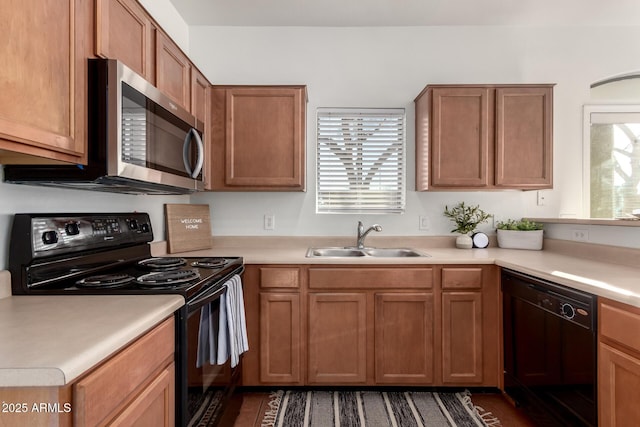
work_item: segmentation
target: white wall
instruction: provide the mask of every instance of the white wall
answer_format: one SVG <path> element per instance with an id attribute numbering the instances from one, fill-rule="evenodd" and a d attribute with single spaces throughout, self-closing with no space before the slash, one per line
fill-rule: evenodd
<path id="1" fill-rule="evenodd" d="M 179 14 L 170 0 L 138 0 L 142 5 L 161 27 L 186 54 L 189 55 L 189 29 L 185 21 Z"/>
<path id="2" fill-rule="evenodd" d="M 192 197 L 193 202 L 211 204 L 214 234 L 225 235 L 349 235 L 354 234 L 356 221 L 362 218 L 366 223 L 379 222 L 388 235 L 440 235 L 449 233 L 451 225 L 442 215 L 445 204 L 454 204 L 461 200 L 476 204 L 501 218 L 526 216 L 537 217 L 580 216 L 582 209 L 582 105 L 589 101 L 589 85 L 608 76 L 640 68 L 640 27 L 609 28 L 472 27 L 338 28 L 270 27 L 196 27 L 190 27 L 190 53 L 214 84 L 307 84 L 309 97 L 307 127 L 307 193 L 209 193 Z M 554 95 L 554 189 L 545 191 L 545 206 L 536 206 L 536 191 L 418 193 L 414 191 L 414 117 L 413 100 L 427 83 L 556 83 Z M 315 112 L 318 107 L 404 107 L 407 113 L 409 162 L 407 180 L 409 184 L 406 213 L 402 215 L 359 216 L 355 215 L 319 215 L 315 213 Z M 264 213 L 275 214 L 276 230 L 263 231 Z M 428 231 L 418 230 L 419 215 L 428 215 L 431 225 Z"/>

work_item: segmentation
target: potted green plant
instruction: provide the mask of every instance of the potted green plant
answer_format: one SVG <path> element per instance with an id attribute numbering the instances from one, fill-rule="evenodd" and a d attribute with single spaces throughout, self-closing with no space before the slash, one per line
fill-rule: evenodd
<path id="1" fill-rule="evenodd" d="M 519 220 L 509 219 L 505 221 L 501 221 L 496 224 L 498 246 L 502 248 L 540 250 L 542 249 L 543 241 L 543 225 L 523 218 Z"/>
<path id="2" fill-rule="evenodd" d="M 456 226 L 451 232 L 461 233 L 456 239 L 456 247 L 461 248 L 472 248 L 472 241 L 470 234 L 476 229 L 478 225 L 487 221 L 492 216 L 484 212 L 478 205 L 474 206 L 468 206 L 463 202 L 461 202 L 450 209 L 445 205 L 444 216 L 450 218 L 452 222 L 454 222 Z"/>

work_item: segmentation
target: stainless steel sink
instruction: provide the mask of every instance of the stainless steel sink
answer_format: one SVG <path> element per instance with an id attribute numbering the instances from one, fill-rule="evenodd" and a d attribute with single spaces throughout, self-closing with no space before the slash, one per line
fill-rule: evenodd
<path id="1" fill-rule="evenodd" d="M 372 248 L 368 249 L 364 249 L 364 251 L 367 255 L 375 257 L 424 257 L 429 255 L 423 254 L 413 249 L 405 248 Z"/>
<path id="2" fill-rule="evenodd" d="M 307 252 L 306 257 L 362 257 L 367 255 L 363 251 L 356 248 L 350 248 L 332 247 L 330 248 L 310 248 Z"/>
<path id="3" fill-rule="evenodd" d="M 306 257 L 332 257 L 336 258 L 349 257 L 375 257 L 380 258 L 384 257 L 388 258 L 411 257 L 429 257 L 430 255 L 422 253 L 413 249 L 405 248 L 365 248 L 361 249 L 348 247 L 326 247 L 322 248 L 309 248 L 306 254 Z"/>

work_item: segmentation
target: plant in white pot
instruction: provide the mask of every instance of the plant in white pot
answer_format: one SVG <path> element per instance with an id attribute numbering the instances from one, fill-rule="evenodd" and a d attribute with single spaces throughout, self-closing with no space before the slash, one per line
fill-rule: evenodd
<path id="1" fill-rule="evenodd" d="M 502 248 L 540 250 L 542 249 L 543 241 L 543 225 L 526 219 L 516 220 L 510 219 L 505 221 L 501 221 L 496 224 L 498 246 Z"/>
<path id="2" fill-rule="evenodd" d="M 455 223 L 456 227 L 451 232 L 461 233 L 456 239 L 456 247 L 468 249 L 472 247 L 472 239 L 470 235 L 476 229 L 478 225 L 487 221 L 492 216 L 484 212 L 479 206 L 467 206 L 463 201 L 454 206 L 450 210 L 447 205 L 445 208 L 444 215 L 449 218 Z"/>

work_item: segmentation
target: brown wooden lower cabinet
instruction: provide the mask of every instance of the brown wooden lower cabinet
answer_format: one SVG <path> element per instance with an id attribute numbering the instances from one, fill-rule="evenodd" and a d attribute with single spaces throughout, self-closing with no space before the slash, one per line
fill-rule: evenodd
<path id="1" fill-rule="evenodd" d="M 121 416 L 123 411 L 127 413 L 125 420 L 151 418 L 160 418 L 168 421 L 157 426 L 173 425 L 175 421 L 174 377 L 172 364 L 175 346 L 174 321 L 172 317 L 110 359 L 73 385 L 74 405 L 74 425 L 78 427 L 98 425 Z M 154 401 L 150 407 L 149 399 Z"/>
<path id="2" fill-rule="evenodd" d="M 482 292 L 443 292 L 442 297 L 442 378 L 443 384 L 458 384 L 483 383 L 483 352 L 482 315 Z"/>
<path id="3" fill-rule="evenodd" d="M 638 405 L 637 392 L 640 388 L 640 359 L 605 344 L 599 343 L 599 374 L 598 378 L 599 419 L 599 425 L 603 427 L 612 426 L 620 427 L 625 426 L 636 426 L 640 420 L 640 405 Z"/>
<path id="4" fill-rule="evenodd" d="M 634 307 L 599 297 L 598 330 L 599 339 L 598 350 L 598 409 L 599 427 L 613 427 L 636 426 L 640 419 L 640 405 L 638 405 L 637 392 L 640 388 L 640 336 L 638 332 L 640 328 L 640 308 Z"/>
<path id="5" fill-rule="evenodd" d="M 175 423 L 175 364 L 171 363 L 167 368 L 160 372 L 150 384 L 133 400 L 129 404 L 125 410 L 109 423 L 110 427 L 153 426 L 173 426 Z"/>
<path id="6" fill-rule="evenodd" d="M 167 427 L 175 425 L 175 376 L 174 353 L 175 349 L 174 318 L 171 317 L 72 384 L 62 387 L 30 387 L 0 388 L 0 400 L 7 402 L 25 402 L 50 404 L 42 412 L 34 411 L 31 405 L 28 412 L 5 414 L 0 415 L 0 426 L 72 426 L 77 427 L 103 425 L 126 426 L 150 426 Z"/>
<path id="7" fill-rule="evenodd" d="M 290 266 L 248 265 L 244 275 L 247 324 L 251 350 L 243 360 L 243 385 L 248 386 L 273 385 L 349 385 L 476 386 L 499 387 L 501 375 L 500 297 L 497 266 L 491 265 L 443 265 L 369 266 L 341 265 L 302 265 Z"/>
<path id="8" fill-rule="evenodd" d="M 382 384 L 433 384 L 434 317 L 433 302 L 433 293 L 421 292 L 419 293 L 379 293 L 375 295 L 375 382 Z"/>
<path id="9" fill-rule="evenodd" d="M 260 364 L 260 382 L 267 384 L 271 383 L 278 384 L 299 384 L 302 380 L 301 373 L 300 340 L 300 294 L 294 293 L 260 292 L 260 349 L 261 353 Z"/>
<path id="10" fill-rule="evenodd" d="M 309 352 L 308 383 L 313 384 L 364 384 L 366 380 L 367 357 L 366 352 L 366 332 L 367 328 L 366 305 L 366 294 L 362 292 L 358 293 L 335 293 L 309 293 L 309 333 L 308 346 Z"/>

